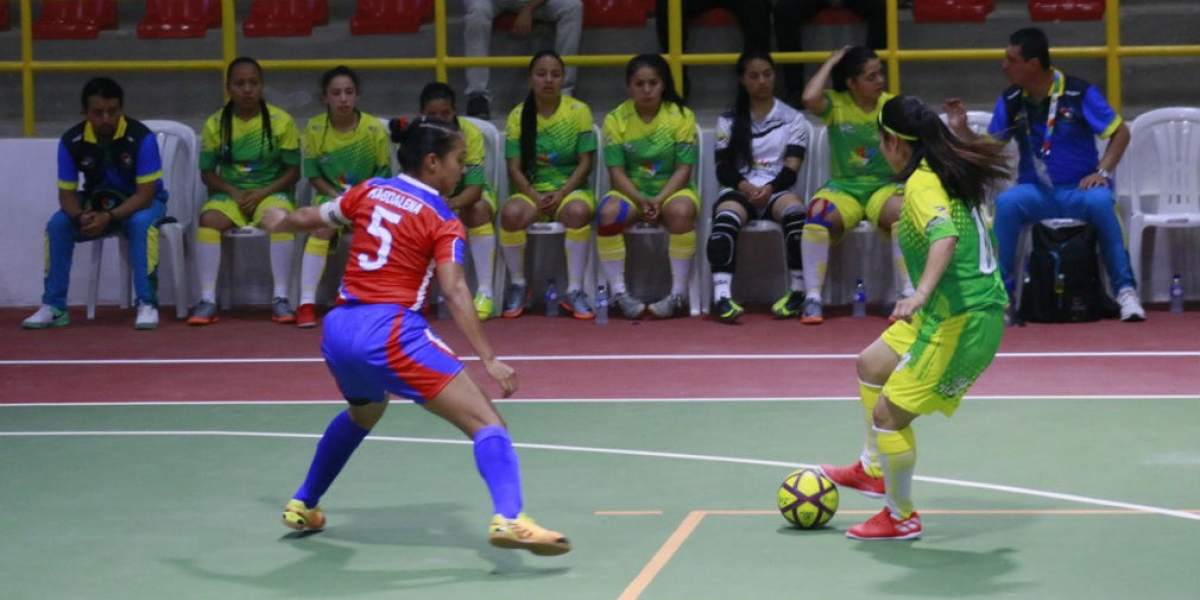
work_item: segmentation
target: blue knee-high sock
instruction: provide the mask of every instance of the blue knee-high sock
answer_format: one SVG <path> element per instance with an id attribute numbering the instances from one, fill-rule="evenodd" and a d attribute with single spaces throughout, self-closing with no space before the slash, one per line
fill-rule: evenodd
<path id="1" fill-rule="evenodd" d="M 318 505 L 320 499 L 331 485 L 353 453 L 370 431 L 359 426 L 351 420 L 347 411 L 343 411 L 330 422 L 323 436 L 319 442 L 305 481 L 296 493 L 295 498 L 303 501 L 308 509 Z"/>
<path id="2" fill-rule="evenodd" d="M 505 427 L 494 425 L 479 430 L 474 437 L 474 453 L 478 470 L 488 487 L 494 504 L 494 512 L 508 518 L 514 518 L 522 511 L 523 505 L 518 456 L 513 448 L 512 441 Z"/>

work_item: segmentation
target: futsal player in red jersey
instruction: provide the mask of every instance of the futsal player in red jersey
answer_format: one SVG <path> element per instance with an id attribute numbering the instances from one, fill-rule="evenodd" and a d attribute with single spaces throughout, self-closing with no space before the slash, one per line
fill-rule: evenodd
<path id="1" fill-rule="evenodd" d="M 263 216 L 263 225 L 272 232 L 301 232 L 325 226 L 351 226 L 356 231 L 337 303 L 323 322 L 322 354 L 349 407 L 331 421 L 318 445 L 306 478 L 283 512 L 283 523 L 294 530 L 322 529 L 326 520 L 318 502 L 362 440 L 382 417 L 390 396 L 408 398 L 451 423 L 473 440 L 476 464 L 491 493 L 495 514 L 489 527 L 489 542 L 496 547 L 526 549 L 541 556 L 568 553 L 571 543 L 560 533 L 542 528 L 523 512 L 519 464 L 508 432 L 493 403 L 463 369 L 463 364 L 430 328 L 420 312 L 435 273 L 453 319 L 506 397 L 518 389 L 515 370 L 497 359 L 481 328 L 464 274 L 464 228 L 445 200 L 463 176 L 467 148 L 460 132 L 442 121 L 422 117 L 394 135 L 403 175 L 368 180 L 328 203 L 291 212 L 271 211 Z"/>

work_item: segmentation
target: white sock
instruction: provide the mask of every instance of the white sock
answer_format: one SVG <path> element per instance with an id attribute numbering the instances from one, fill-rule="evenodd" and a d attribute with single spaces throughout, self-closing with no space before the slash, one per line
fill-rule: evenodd
<path id="1" fill-rule="evenodd" d="M 511 246 L 505 245 L 501 245 L 501 250 L 509 276 L 509 281 L 513 284 L 517 284 L 522 285 L 526 283 L 524 268 L 524 260 L 525 244 L 520 244 Z"/>
<path id="2" fill-rule="evenodd" d="M 582 289 L 582 280 L 586 269 L 589 247 L 589 240 L 576 240 L 566 239 L 565 246 L 567 258 L 568 280 L 568 291 L 576 291 Z"/>
<path id="3" fill-rule="evenodd" d="M 290 281 L 293 261 L 293 253 L 295 245 L 295 240 L 287 240 L 270 242 L 270 261 L 272 270 L 274 289 L 273 298 L 288 298 L 288 289 Z"/>
<path id="4" fill-rule="evenodd" d="M 469 245 L 477 282 L 477 293 L 492 298 L 492 276 L 496 239 L 495 235 L 471 235 L 469 239 Z"/>
<path id="5" fill-rule="evenodd" d="M 215 303 L 216 299 L 216 286 L 219 273 L 221 258 L 221 243 L 214 244 L 200 242 L 196 243 L 196 256 L 197 272 L 200 285 L 200 300 Z"/>
<path id="6" fill-rule="evenodd" d="M 730 273 L 712 273 L 713 285 L 713 296 L 718 299 L 723 298 L 731 298 L 731 288 L 733 275 Z"/>
<path id="7" fill-rule="evenodd" d="M 672 281 L 671 294 L 682 296 L 686 295 L 690 280 L 692 267 L 694 260 L 691 258 L 684 259 L 678 258 L 671 258 L 670 265 L 672 276 Z"/>
<path id="8" fill-rule="evenodd" d="M 326 256 L 313 254 L 306 252 L 302 255 L 301 276 L 301 290 L 299 304 L 315 304 L 315 298 L 317 289 L 326 264 Z"/>
<path id="9" fill-rule="evenodd" d="M 625 262 L 623 258 L 614 260 L 602 260 L 601 265 L 606 279 L 609 285 L 611 295 L 616 295 L 626 293 L 627 289 L 624 270 Z"/>

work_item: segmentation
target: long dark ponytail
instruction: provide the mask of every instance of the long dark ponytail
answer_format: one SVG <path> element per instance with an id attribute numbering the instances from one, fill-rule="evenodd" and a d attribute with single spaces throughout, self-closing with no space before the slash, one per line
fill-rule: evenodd
<path id="1" fill-rule="evenodd" d="M 733 164 L 740 169 L 753 163 L 753 156 L 750 101 L 749 93 L 739 80 L 745 73 L 750 62 L 754 60 L 764 60 L 774 69 L 775 63 L 767 50 L 752 49 L 744 52 L 740 55 L 736 64 L 736 70 L 739 81 L 734 107 L 729 146 L 732 151 Z"/>
<path id="2" fill-rule="evenodd" d="M 232 164 L 232 135 L 233 101 L 229 100 L 224 106 L 221 115 L 221 137 L 222 143 L 217 156 L 218 163 Z M 273 137 L 269 110 L 266 101 L 260 98 L 260 118 L 262 122 L 261 129 L 269 153 L 273 151 Z M 227 68 L 225 77 L 227 86 L 235 67 L 244 64 L 251 64 L 258 72 L 261 81 L 263 75 L 263 70 L 261 66 L 254 58 L 242 56 L 231 61 Z M 264 155 L 260 151 L 260 158 Z"/>
<path id="3" fill-rule="evenodd" d="M 534 91 L 530 89 L 522 106 L 520 135 L 519 142 L 521 171 L 532 186 L 537 165 L 537 152 L 536 148 L 537 136 L 537 105 Z M 543 50 L 535 53 L 529 64 L 528 73 L 532 72 L 537 61 L 544 57 L 552 57 L 559 62 L 560 66 L 565 66 L 561 58 L 556 52 L 549 50 Z"/>
<path id="4" fill-rule="evenodd" d="M 916 97 L 901 95 L 887 101 L 880 112 L 879 127 L 881 135 L 892 135 L 909 142 L 913 150 L 909 163 L 897 175 L 897 180 L 902 181 L 908 178 L 924 159 L 938 177 L 948 194 L 973 208 L 983 204 L 989 184 L 1011 177 L 1011 170 L 1002 144 L 988 138 L 979 138 L 975 140 L 963 140 L 950 131 L 935 112 Z"/>

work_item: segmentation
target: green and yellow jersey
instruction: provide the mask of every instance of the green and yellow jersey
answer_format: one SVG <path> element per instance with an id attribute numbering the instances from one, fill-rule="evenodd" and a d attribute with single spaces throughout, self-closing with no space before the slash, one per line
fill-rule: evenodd
<path id="1" fill-rule="evenodd" d="M 218 111 L 208 118 L 202 130 L 199 166 L 201 171 L 215 171 L 222 179 L 240 189 L 257 189 L 265 186 L 279 177 L 287 167 L 300 165 L 299 132 L 291 116 L 283 110 L 268 104 L 267 108 L 271 133 L 268 140 L 260 114 L 246 121 L 233 116 L 231 122 L 230 141 L 227 148 L 222 133 L 222 111 Z"/>
<path id="2" fill-rule="evenodd" d="M 374 177 L 387 177 L 391 176 L 390 157 L 390 139 L 385 127 L 376 117 L 360 111 L 355 129 L 342 133 L 330 125 L 328 112 L 308 119 L 302 139 L 304 178 L 321 178 L 338 190 L 345 190 Z"/>
<path id="3" fill-rule="evenodd" d="M 558 108 L 549 118 L 537 115 L 536 170 L 531 184 L 539 193 L 561 190 L 579 163 L 580 154 L 597 151 L 597 142 L 594 129 L 592 111 L 588 105 L 570 96 L 561 96 Z M 507 118 L 505 148 L 505 159 L 520 158 L 521 113 L 524 106 L 524 102 L 512 110 Z"/>
<path id="4" fill-rule="evenodd" d="M 696 165 L 698 161 L 695 117 L 691 110 L 673 103 L 663 103 L 654 118 L 648 124 L 640 117 L 632 100 L 626 100 L 606 116 L 603 127 L 605 167 L 622 167 L 638 191 L 646 197 L 654 197 L 662 190 L 680 164 Z"/>
<path id="5" fill-rule="evenodd" d="M 457 196 L 469 185 L 482 185 L 484 193 L 488 194 L 492 192 L 490 184 L 487 180 L 485 168 L 487 147 L 484 136 L 478 127 L 465 118 L 459 117 L 457 123 L 466 143 L 466 161 L 465 170 L 459 184 L 450 196 Z"/>
<path id="6" fill-rule="evenodd" d="M 1009 299 L 999 276 L 992 237 L 979 209 L 970 209 L 963 202 L 949 197 L 935 173 L 923 162 L 905 182 L 904 202 L 896 229 L 900 247 L 912 281 L 919 281 L 927 263 L 929 248 L 935 241 L 956 236 L 957 242 L 952 260 L 921 311 L 932 318 L 943 318 L 989 307 L 1004 307 Z"/>
<path id="7" fill-rule="evenodd" d="M 827 185 L 836 189 L 841 189 L 861 198 L 866 198 L 876 189 L 891 182 L 892 172 L 879 148 L 879 137 L 877 127 L 878 114 L 885 102 L 895 96 L 886 92 L 882 93 L 873 110 L 867 113 L 855 103 L 849 92 L 826 90 L 824 94 L 827 101 L 825 112 L 816 114 L 827 127 L 828 140 L 830 152 L 830 172 L 831 180 Z"/>

